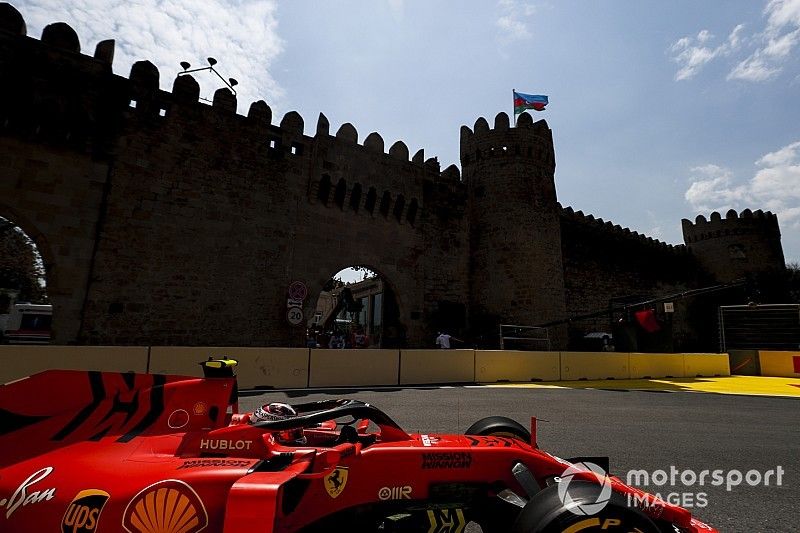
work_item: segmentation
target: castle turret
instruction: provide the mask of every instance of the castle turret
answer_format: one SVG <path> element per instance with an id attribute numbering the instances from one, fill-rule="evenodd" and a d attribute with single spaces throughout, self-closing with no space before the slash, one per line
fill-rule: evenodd
<path id="1" fill-rule="evenodd" d="M 471 259 L 470 269 L 471 291 L 471 314 L 474 326 L 479 329 L 500 321 L 522 325 L 534 325 L 565 318 L 565 307 L 559 214 L 554 182 L 555 158 L 551 131 L 544 120 L 535 123 L 527 113 L 520 116 L 516 127 L 511 128 L 506 113 L 499 113 L 491 130 L 485 118 L 478 118 L 472 131 L 464 125 L 461 130 L 461 163 L 470 201 Z M 561 339 L 554 339 L 557 346 Z"/>
<path id="2" fill-rule="evenodd" d="M 688 248 L 698 260 L 703 269 L 718 281 L 726 282 L 756 274 L 782 271 L 785 267 L 777 216 L 770 212 L 744 210 L 739 214 L 731 208 L 723 219 L 718 212 L 713 212 L 708 220 L 702 215 L 698 215 L 694 223 L 686 219 L 682 220 L 684 240 Z"/>

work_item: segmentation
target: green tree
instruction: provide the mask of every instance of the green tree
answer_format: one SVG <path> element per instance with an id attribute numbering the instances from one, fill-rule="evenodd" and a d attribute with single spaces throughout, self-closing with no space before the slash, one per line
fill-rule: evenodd
<path id="1" fill-rule="evenodd" d="M 0 290 L 7 289 L 18 292 L 17 299 L 21 301 L 28 301 L 38 303 L 47 302 L 47 297 L 44 282 L 45 276 L 44 269 L 34 243 L 20 228 L 7 220 L 0 218 Z"/>

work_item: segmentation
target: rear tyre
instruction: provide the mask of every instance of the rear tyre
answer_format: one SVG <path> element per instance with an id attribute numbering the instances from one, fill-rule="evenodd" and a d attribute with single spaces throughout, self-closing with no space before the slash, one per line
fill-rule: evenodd
<path id="1" fill-rule="evenodd" d="M 610 498 L 602 509 L 592 514 L 578 514 L 583 506 L 591 507 L 598 505 L 601 486 L 593 483 L 581 481 L 573 481 L 569 483 L 569 497 L 572 503 L 567 509 L 558 494 L 558 484 L 545 488 L 529 501 L 519 515 L 511 530 L 514 533 L 627 533 L 631 531 L 638 531 L 642 533 L 657 533 L 661 531 L 649 518 L 637 509 L 628 506 L 625 497 L 617 493 L 612 493 Z"/>
<path id="2" fill-rule="evenodd" d="M 507 437 L 525 441 L 526 443 L 530 443 L 531 437 L 530 431 L 514 420 L 501 416 L 489 416 L 478 421 L 473 424 L 465 431 L 464 435 L 490 436 Z"/>

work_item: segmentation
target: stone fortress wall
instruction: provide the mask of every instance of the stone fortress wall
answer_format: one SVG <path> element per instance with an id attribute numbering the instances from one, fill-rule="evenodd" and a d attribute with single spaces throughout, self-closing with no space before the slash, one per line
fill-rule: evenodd
<path id="1" fill-rule="evenodd" d="M 554 190 L 555 157 L 550 127 L 524 113 L 513 128 L 506 113 L 498 114 L 492 128 L 483 117 L 461 131 L 461 166 L 440 170 L 438 161 L 397 141 L 387 149 L 379 133 L 371 133 L 359 144 L 356 128 L 345 123 L 332 135 L 327 117 L 319 115 L 313 137 L 305 134 L 304 118 L 290 111 L 275 125 L 270 107 L 263 101 L 252 103 L 246 116 L 236 114 L 236 97 L 227 88 L 216 90 L 211 106 L 199 100 L 199 84 L 189 75 L 176 77 L 169 92 L 160 89 L 160 71 L 148 61 L 136 62 L 127 78 L 112 74 L 114 41 L 99 42 L 93 57 L 81 53 L 78 35 L 65 23 L 50 24 L 38 40 L 27 36 L 23 17 L 9 4 L 0 4 L 0 169 L 0 215 L 19 225 L 37 244 L 46 264 L 49 294 L 54 305 L 54 336 L 57 343 L 273 346 L 303 343 L 304 329 L 290 326 L 286 319 L 287 286 L 300 279 L 310 288 L 304 311 L 310 315 L 324 282 L 347 265 L 366 265 L 381 275 L 396 299 L 396 320 L 387 326 L 395 343 L 415 347 L 430 346 L 437 327 L 447 326 L 463 335 L 493 328 L 496 322 L 538 324 L 604 308 L 611 298 L 629 294 L 653 295 L 699 285 L 708 279 L 726 281 L 746 272 L 784 267 L 775 215 L 746 212 L 683 224 L 687 246 L 669 246 L 559 205 Z M 556 342 L 565 346 L 566 332 L 556 330 Z M 603 324 L 582 324 L 589 332 Z"/>
<path id="2" fill-rule="evenodd" d="M 777 216 L 770 212 L 745 210 L 738 214 L 735 210 L 729 210 L 723 219 L 720 213 L 714 211 L 708 220 L 702 215 L 698 215 L 694 224 L 686 219 L 682 220 L 683 235 L 688 248 L 697 256 L 701 268 L 720 281 L 727 282 L 761 270 L 782 270 L 785 266 Z"/>

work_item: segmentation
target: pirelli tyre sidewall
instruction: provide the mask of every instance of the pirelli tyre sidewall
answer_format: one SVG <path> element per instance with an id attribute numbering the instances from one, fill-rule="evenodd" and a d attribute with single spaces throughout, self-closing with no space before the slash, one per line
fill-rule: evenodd
<path id="1" fill-rule="evenodd" d="M 634 531 L 642 533 L 659 533 L 660 529 L 646 516 L 637 509 L 628 507 L 624 496 L 614 493 L 603 509 L 592 515 L 577 514 L 566 508 L 559 497 L 557 484 L 546 488 L 529 501 L 519 515 L 512 529 L 512 533 L 592 533 L 596 532 L 619 533 L 628 533 Z M 574 503 L 591 505 L 597 503 L 600 490 L 600 486 L 592 483 L 580 481 L 572 481 L 569 486 L 569 496 Z"/>
<path id="2" fill-rule="evenodd" d="M 530 431 L 514 420 L 503 416 L 490 416 L 477 421 L 473 424 L 465 431 L 464 435 L 489 436 L 499 436 L 514 438 L 530 443 L 531 437 Z"/>

